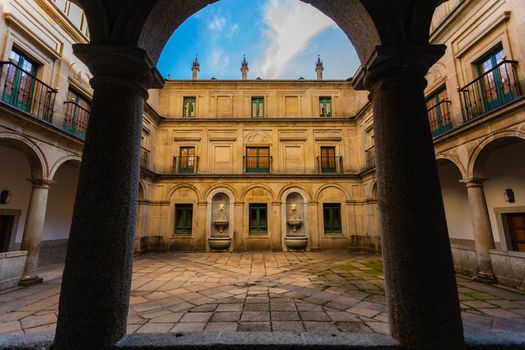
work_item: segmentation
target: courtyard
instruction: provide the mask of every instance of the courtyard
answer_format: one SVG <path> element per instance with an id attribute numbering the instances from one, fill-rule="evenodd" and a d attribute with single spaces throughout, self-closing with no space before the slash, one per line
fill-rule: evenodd
<path id="1" fill-rule="evenodd" d="M 379 256 L 325 252 L 276 253 L 272 252 L 251 252 L 247 253 L 157 253 L 138 256 L 134 263 L 131 304 L 128 320 L 128 334 L 153 333 L 232 332 L 305 332 L 321 334 L 342 333 L 370 333 L 389 334 L 389 329 L 384 292 L 382 261 Z M 7 290 L 0 292 L 0 334 L 21 334 L 54 333 L 56 325 L 61 280 L 62 266 L 53 266 L 40 271 L 46 282 L 36 286 Z M 464 327 L 467 332 L 525 332 L 525 293 L 516 290 L 482 284 L 458 275 L 457 279 Z"/>

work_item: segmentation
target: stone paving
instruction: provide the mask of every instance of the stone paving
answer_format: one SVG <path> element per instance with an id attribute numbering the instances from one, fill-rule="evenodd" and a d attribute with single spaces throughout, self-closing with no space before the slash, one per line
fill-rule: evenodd
<path id="1" fill-rule="evenodd" d="M 389 329 L 384 296 L 384 284 L 381 259 L 377 257 L 335 253 L 256 253 L 230 254 L 197 253 L 187 254 L 150 254 L 136 258 L 134 266 L 131 305 L 128 321 L 128 333 L 168 333 L 238 331 L 283 331 L 323 333 L 344 332 L 365 332 L 388 333 Z M 0 292 L 0 334 L 25 334 L 55 331 L 61 276 L 60 266 L 42 272 L 47 281 L 42 285 L 14 289 Z M 525 293 L 478 283 L 464 277 L 457 276 L 465 329 L 477 331 L 525 331 Z"/>

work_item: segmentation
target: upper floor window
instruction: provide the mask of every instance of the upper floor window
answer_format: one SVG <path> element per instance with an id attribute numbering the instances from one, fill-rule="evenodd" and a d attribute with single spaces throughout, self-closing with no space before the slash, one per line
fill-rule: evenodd
<path id="1" fill-rule="evenodd" d="M 183 117 L 195 117 L 196 115 L 196 97 L 184 97 L 183 100 Z"/>
<path id="2" fill-rule="evenodd" d="M 7 71 L 5 79 L 4 88 L 2 99 L 5 102 L 26 112 L 30 112 L 33 100 L 33 97 L 37 80 L 36 76 L 38 69 L 38 65 L 33 61 L 18 51 L 13 49 L 10 53 L 9 59 L 12 64 L 7 64 Z"/>
<path id="3" fill-rule="evenodd" d="M 85 98 L 75 91 L 70 89 L 67 95 L 67 99 L 64 103 L 65 113 L 63 127 L 64 130 L 83 138 L 87 129 L 91 105 L 89 101 Z"/>
<path id="4" fill-rule="evenodd" d="M 176 204 L 175 207 L 175 230 L 174 230 L 176 234 L 192 234 L 193 204 Z"/>
<path id="5" fill-rule="evenodd" d="M 478 72 L 481 78 L 481 91 L 486 110 L 490 110 L 496 108 L 505 103 L 513 99 L 511 83 L 511 73 L 507 65 L 503 63 L 505 59 L 505 54 L 503 48 L 498 48 L 487 56 L 478 62 L 477 66 Z"/>
<path id="6" fill-rule="evenodd" d="M 450 116 L 450 107 L 449 109 L 451 103 L 448 98 L 448 94 L 446 89 L 443 89 L 428 98 L 426 102 L 429 120 L 430 125 L 433 137 L 437 136 L 448 130 L 452 129 L 452 124 Z"/>
<path id="7" fill-rule="evenodd" d="M 336 147 L 329 146 L 331 147 L 329 147 L 321 147 L 321 153 L 320 157 L 321 171 L 323 173 L 337 173 Z"/>
<path id="8" fill-rule="evenodd" d="M 197 162 L 196 156 L 195 147 L 181 147 L 180 150 L 179 155 L 178 168 L 180 173 L 194 173 L 196 169 L 196 160 Z"/>
<path id="9" fill-rule="evenodd" d="M 270 168 L 271 163 L 270 148 L 268 147 L 247 147 L 246 151 L 245 162 L 245 168 L 247 173 L 270 173 Z"/>
<path id="10" fill-rule="evenodd" d="M 264 97 L 252 97 L 251 106 L 252 104 L 252 117 L 264 117 Z"/>
<path id="11" fill-rule="evenodd" d="M 323 206 L 324 233 L 342 233 L 341 216 L 341 205 L 337 203 L 338 204 L 325 203 Z"/>
<path id="12" fill-rule="evenodd" d="M 331 117 L 332 115 L 332 98 L 330 97 L 321 97 L 319 98 L 320 106 L 320 116 L 323 117 Z"/>

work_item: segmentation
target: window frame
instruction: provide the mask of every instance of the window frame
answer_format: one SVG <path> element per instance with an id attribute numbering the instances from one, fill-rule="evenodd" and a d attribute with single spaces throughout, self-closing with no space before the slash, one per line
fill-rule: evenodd
<path id="1" fill-rule="evenodd" d="M 174 230 L 174 234 L 179 235 L 191 235 L 193 232 L 193 204 L 187 203 L 179 203 L 175 205 Z M 183 223 L 179 225 L 179 220 Z M 187 217 L 189 212 L 189 218 Z"/>
<path id="2" fill-rule="evenodd" d="M 323 203 L 322 209 L 323 211 L 323 226 L 325 234 L 343 234 L 342 213 L 342 207 L 341 203 Z M 335 225 L 336 220 L 335 219 L 337 213 L 339 221 L 339 226 Z M 326 223 L 325 216 L 325 212 L 328 211 L 328 216 L 329 220 Z"/>
<path id="3" fill-rule="evenodd" d="M 179 156 L 178 165 L 179 173 L 194 173 L 196 169 L 196 147 L 194 146 L 180 146 L 179 151 Z M 190 154 L 191 152 L 184 156 L 183 153 L 185 151 L 193 151 L 193 154 Z M 186 166 L 183 167 L 183 157 L 187 158 L 186 159 Z M 193 163 L 190 167 L 189 163 Z M 192 158 L 191 160 L 189 159 Z"/>
<path id="4" fill-rule="evenodd" d="M 337 159 L 336 146 L 321 146 L 320 149 L 320 159 L 321 173 L 337 173 Z M 333 161 L 333 165 L 331 168 L 329 165 L 331 159 Z M 329 156 L 329 151 L 333 151 L 333 156 Z M 327 156 L 322 155 L 324 154 L 323 150 L 328 152 Z M 324 164 L 324 160 L 326 160 L 328 164 Z"/>
<path id="5" fill-rule="evenodd" d="M 251 117 L 254 118 L 264 118 L 265 116 L 265 100 L 264 96 L 252 96 L 251 99 Z M 254 104 L 256 105 L 255 112 L 256 115 L 254 115 Z"/>
<path id="6" fill-rule="evenodd" d="M 7 103 L 26 112 L 30 113 L 32 108 L 34 92 L 37 81 L 37 76 L 40 66 L 37 62 L 26 55 L 13 46 L 9 52 L 9 59 L 18 69 L 9 66 L 6 78 L 4 89 L 2 93 L 2 101 Z M 25 91 L 20 91 L 22 82 L 26 78 L 25 90 L 30 83 L 29 92 L 26 98 L 23 98 Z M 9 83 L 12 87 L 8 88 L 9 72 L 10 69 L 15 69 L 12 79 Z M 31 69 L 27 69 L 23 66 L 27 63 L 31 65 Z M 19 56 L 15 62 L 13 55 Z M 29 72 L 29 76 L 27 73 L 21 71 L 21 70 Z M 20 94 L 22 94 L 22 100 L 20 100 Z"/>
<path id="7" fill-rule="evenodd" d="M 333 104 L 332 97 L 330 96 L 320 96 L 319 99 L 319 104 L 320 108 L 319 113 L 320 117 L 328 118 L 333 116 Z M 326 106 L 329 106 L 329 110 L 327 114 L 326 112 L 327 110 Z"/>
<path id="8" fill-rule="evenodd" d="M 246 173 L 271 173 L 271 151 L 269 146 L 246 146 L 245 169 Z M 261 156 L 260 153 L 261 150 L 267 150 L 268 154 L 267 158 L 268 166 L 266 167 L 261 167 L 261 157 L 267 157 L 265 156 Z M 256 163 L 255 167 L 249 167 L 251 162 L 250 158 L 255 156 L 255 163 Z M 249 153 L 250 150 L 255 150 L 257 154 L 254 156 L 250 156 Z"/>
<path id="9" fill-rule="evenodd" d="M 195 118 L 196 116 L 197 102 L 197 97 L 195 96 L 183 96 L 182 117 L 185 118 Z M 186 106 L 188 105 L 190 106 L 187 110 Z M 186 116 L 186 111 L 188 111 L 188 113 Z"/>
<path id="10" fill-rule="evenodd" d="M 487 111 L 493 110 L 510 101 L 514 98 L 512 90 L 505 92 L 505 88 L 503 82 L 503 78 L 501 69 L 495 69 L 496 66 L 505 60 L 505 49 L 500 43 L 474 63 L 480 82 L 480 91 L 484 106 Z M 486 71 L 484 65 L 490 61 L 491 68 Z M 492 89 L 491 83 L 495 85 Z M 497 57 L 501 52 L 501 57 Z M 510 79 L 508 75 L 506 79 Z M 491 95 L 495 92 L 494 96 Z M 492 73 L 486 73 L 492 71 Z"/>
<path id="11" fill-rule="evenodd" d="M 248 210 L 248 217 L 249 235 L 264 235 L 268 234 L 268 203 L 250 203 Z M 265 221 L 266 225 L 262 227 L 261 220 L 261 212 L 264 211 L 265 215 Z M 254 210 L 256 215 L 255 219 L 256 225 L 252 227 L 252 213 Z"/>

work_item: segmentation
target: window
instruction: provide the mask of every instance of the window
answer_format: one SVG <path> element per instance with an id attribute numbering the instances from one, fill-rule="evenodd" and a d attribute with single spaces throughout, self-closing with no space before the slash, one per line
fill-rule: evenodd
<path id="1" fill-rule="evenodd" d="M 331 117 L 332 115 L 332 98 L 330 97 L 320 97 L 320 116 L 323 117 Z"/>
<path id="2" fill-rule="evenodd" d="M 196 168 L 196 164 L 195 147 L 181 147 L 180 149 L 179 164 L 179 172 L 182 173 L 194 173 Z"/>
<path id="3" fill-rule="evenodd" d="M 336 147 L 321 147 L 321 154 L 320 158 L 321 170 L 322 173 L 336 173 L 337 171 Z"/>
<path id="4" fill-rule="evenodd" d="M 267 204 L 249 204 L 249 234 L 263 234 L 268 232 L 267 225 Z"/>
<path id="5" fill-rule="evenodd" d="M 451 102 L 448 99 L 448 94 L 446 89 L 443 89 L 430 97 L 426 102 L 429 120 L 432 133 L 432 136 L 435 137 L 444 132 L 448 130 L 452 129 L 452 123 L 450 118 L 450 114 L 449 107 Z"/>
<path id="6" fill-rule="evenodd" d="M 38 68 L 37 64 L 14 49 L 10 53 L 9 59 L 14 65 L 8 65 L 7 75 L 4 86 L 3 101 L 26 112 L 30 112 L 36 83 L 36 77 Z"/>
<path id="7" fill-rule="evenodd" d="M 269 147 L 247 147 L 247 153 L 245 158 L 246 172 L 251 173 L 269 173 L 271 160 Z"/>
<path id="8" fill-rule="evenodd" d="M 183 117 L 195 117 L 196 115 L 196 97 L 184 97 L 183 100 Z"/>
<path id="9" fill-rule="evenodd" d="M 341 204 L 323 204 L 323 209 L 324 229 L 325 233 L 342 233 L 341 216 Z"/>
<path id="10" fill-rule="evenodd" d="M 175 234 L 192 234 L 192 224 L 193 204 L 176 204 L 175 209 Z"/>
<path id="11" fill-rule="evenodd" d="M 481 82 L 481 91 L 486 110 L 491 110 L 498 107 L 503 104 L 510 101 L 514 98 L 513 93 L 511 89 L 510 72 L 506 64 L 502 64 L 505 58 L 505 54 L 503 48 L 499 48 L 478 62 L 477 66 L 479 75 L 482 77 Z"/>
<path id="12" fill-rule="evenodd" d="M 264 117 L 264 97 L 252 97 L 252 117 Z"/>
<path id="13" fill-rule="evenodd" d="M 69 132 L 82 138 L 85 137 L 85 133 L 87 129 L 91 105 L 89 101 L 81 96 L 81 95 L 72 90 L 68 90 L 67 99 L 64 103 L 65 111 L 65 116 L 63 125 L 63 129 Z"/>

